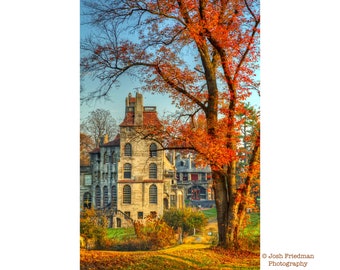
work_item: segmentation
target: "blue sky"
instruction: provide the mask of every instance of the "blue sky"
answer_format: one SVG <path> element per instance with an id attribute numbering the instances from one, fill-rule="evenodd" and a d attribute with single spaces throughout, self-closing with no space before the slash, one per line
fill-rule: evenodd
<path id="1" fill-rule="evenodd" d="M 122 76 L 119 82 L 119 87 L 113 86 L 110 92 L 109 96 L 109 100 L 101 99 L 102 100 L 91 101 L 85 104 L 81 104 L 80 109 L 80 116 L 81 120 L 85 118 L 92 111 L 98 109 L 102 109 L 109 110 L 118 123 L 119 123 L 123 120 L 125 111 L 125 99 L 130 92 L 134 95 L 137 91 L 136 89 L 139 85 L 137 81 L 132 79 L 127 76 Z M 165 94 L 153 94 L 145 92 L 142 92 L 144 99 L 144 106 L 157 106 L 157 112 L 160 117 L 167 113 L 172 112 L 176 110 L 175 106 L 171 104 L 172 100 Z M 92 29 L 87 25 L 81 24 L 80 29 L 80 37 L 83 38 L 87 36 L 91 33 Z M 259 108 L 260 106 L 260 98 L 258 94 L 254 92 L 248 101 L 256 107 Z M 89 89 L 89 90 L 97 88 L 98 84 L 94 81 L 88 79 L 82 83 L 85 89 Z M 81 22 L 86 20 L 80 16 Z"/>

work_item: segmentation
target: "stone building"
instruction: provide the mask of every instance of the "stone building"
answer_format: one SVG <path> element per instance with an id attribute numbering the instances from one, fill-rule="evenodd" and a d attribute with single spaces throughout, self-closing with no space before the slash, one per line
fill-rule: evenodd
<path id="1" fill-rule="evenodd" d="M 207 207 L 211 207 L 214 203 L 214 194 L 212 188 L 212 177 L 211 170 L 210 166 L 202 167 L 196 166 L 193 159 L 194 159 L 192 154 L 190 154 L 183 156 L 177 152 L 175 163 L 176 167 L 176 175 L 177 185 L 184 189 L 184 197 L 186 201 L 190 202 L 191 205 L 199 205 Z"/>
<path id="2" fill-rule="evenodd" d="M 158 118 L 155 106 L 143 106 L 143 96 L 138 92 L 134 98 L 130 93 L 126 100 L 125 118 L 120 125 L 120 131 L 113 141 L 108 141 L 107 137 L 103 138 L 99 147 L 90 152 L 90 166 L 81 168 L 80 182 L 80 191 L 81 209 L 94 207 L 105 211 L 109 217 L 111 227 L 120 227 L 127 226 L 131 220 L 142 219 L 149 215 L 162 215 L 165 208 L 176 207 L 180 208 L 184 206 L 184 200 L 183 191 L 176 185 L 175 176 L 175 164 L 169 160 L 157 141 L 145 138 L 145 130 L 151 127 L 160 128 L 161 124 Z"/>

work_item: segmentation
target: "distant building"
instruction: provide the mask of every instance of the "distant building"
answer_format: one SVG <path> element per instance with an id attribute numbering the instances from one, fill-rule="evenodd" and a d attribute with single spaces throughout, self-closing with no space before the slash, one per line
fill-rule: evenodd
<path id="1" fill-rule="evenodd" d="M 142 133 L 148 127 L 161 127 L 155 106 L 143 106 L 143 96 L 138 92 L 134 98 L 130 93 L 126 100 L 125 118 L 120 125 L 120 131 L 113 141 L 108 141 L 107 137 L 103 138 L 99 147 L 90 152 L 90 167 L 81 167 L 80 190 L 81 209 L 92 208 L 104 210 L 110 218 L 110 227 L 121 227 L 128 226 L 130 221 L 144 218 L 149 215 L 162 215 L 164 210 L 171 206 L 180 208 L 184 206 L 184 198 L 183 191 L 175 183 L 175 166 L 168 158 L 158 142 L 150 139 L 145 139 Z"/>
<path id="2" fill-rule="evenodd" d="M 212 177 L 211 170 L 210 166 L 202 167 L 196 166 L 193 159 L 193 156 L 190 154 L 186 156 L 183 156 L 178 153 L 176 156 L 175 164 L 176 166 L 176 174 L 177 186 L 184 188 L 184 195 L 186 200 L 189 201 L 194 202 L 195 205 L 202 204 L 202 201 L 214 201 L 214 195 L 212 188 Z M 201 201 L 200 204 L 196 201 Z M 212 202 L 208 205 L 214 204 Z"/>

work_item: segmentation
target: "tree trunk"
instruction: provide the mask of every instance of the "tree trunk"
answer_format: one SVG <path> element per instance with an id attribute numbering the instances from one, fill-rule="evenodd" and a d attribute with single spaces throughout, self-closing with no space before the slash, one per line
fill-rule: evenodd
<path id="1" fill-rule="evenodd" d="M 238 222 L 238 217 L 237 213 L 238 209 L 236 181 L 236 161 L 232 161 L 227 167 L 227 179 L 228 195 L 229 199 L 228 212 L 228 217 L 227 221 L 228 225 L 227 230 L 227 248 L 238 248 L 237 242 L 236 244 L 235 241 L 235 230 L 237 226 Z"/>
<path id="2" fill-rule="evenodd" d="M 243 187 L 237 190 L 236 179 L 236 161 L 231 163 L 228 167 L 227 172 L 227 180 L 229 200 L 228 210 L 228 214 L 227 243 L 227 248 L 238 249 L 240 246 L 238 237 L 243 223 L 246 211 L 247 201 L 250 195 L 252 180 L 257 169 L 256 166 L 259 161 L 260 143 L 260 134 L 258 134 L 253 151 L 253 154 L 249 166 L 246 179 Z"/>
<path id="3" fill-rule="evenodd" d="M 225 176 L 220 172 L 212 171 L 213 177 L 213 187 L 215 195 L 215 201 L 217 213 L 218 235 L 219 240 L 218 242 L 218 246 L 225 248 L 227 247 L 227 240 L 226 236 L 227 228 L 228 201 L 227 194 L 225 178 Z"/>
<path id="4" fill-rule="evenodd" d="M 247 198 L 249 198 L 251 191 L 253 181 L 252 181 L 258 172 L 259 174 L 259 169 L 258 165 L 260 157 L 260 131 L 257 135 L 254 148 L 253 151 L 249 164 L 249 166 L 247 174 L 245 181 L 244 186 L 240 191 L 240 202 L 238 208 L 238 225 L 237 225 L 235 234 L 236 238 L 236 242 L 238 242 L 239 231 L 243 224 L 247 208 Z"/>

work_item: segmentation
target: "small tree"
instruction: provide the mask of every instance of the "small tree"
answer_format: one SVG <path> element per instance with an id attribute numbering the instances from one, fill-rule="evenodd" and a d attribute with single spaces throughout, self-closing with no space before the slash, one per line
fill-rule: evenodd
<path id="1" fill-rule="evenodd" d="M 207 223 L 207 219 L 203 213 L 203 212 L 197 210 L 192 208 L 187 208 L 183 210 L 185 211 L 185 212 L 184 219 L 185 217 L 184 224 L 184 232 L 195 235 L 196 230 L 199 230 L 203 228 Z"/>
<path id="2" fill-rule="evenodd" d="M 103 247 L 104 243 L 105 238 L 106 239 L 107 235 L 107 231 L 106 231 L 108 223 L 106 216 L 99 212 L 93 209 L 85 209 L 85 210 L 81 212 L 80 225 L 80 233 L 84 236 L 85 240 L 86 248 L 90 248 L 89 245 L 90 240 L 94 241 L 95 248 L 99 248 Z"/>
<path id="3" fill-rule="evenodd" d="M 83 166 L 89 166 L 90 164 L 89 154 L 88 154 L 95 146 L 95 145 L 92 139 L 89 135 L 82 133 L 80 133 L 80 165 Z"/>
<path id="4" fill-rule="evenodd" d="M 179 242 L 182 243 L 183 234 L 195 234 L 196 229 L 200 229 L 207 224 L 207 219 L 201 211 L 196 210 L 191 208 L 178 209 L 172 208 L 164 212 L 162 219 L 179 234 Z"/>

